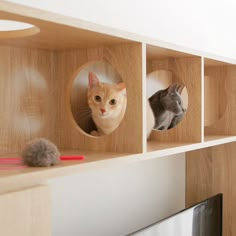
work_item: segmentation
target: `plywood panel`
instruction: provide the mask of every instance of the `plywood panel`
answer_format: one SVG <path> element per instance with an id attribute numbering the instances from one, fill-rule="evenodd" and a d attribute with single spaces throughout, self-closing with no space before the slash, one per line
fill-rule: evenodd
<path id="1" fill-rule="evenodd" d="M 21 151 L 27 141 L 35 137 L 43 136 L 53 141 L 55 140 L 55 117 L 56 115 L 54 102 L 55 98 L 54 73 L 55 69 L 54 64 L 54 53 L 41 50 L 24 49 L 5 47 L 0 47 L 0 123 L 0 154 L 4 156 L 4 153 L 15 152 Z"/>
<path id="2" fill-rule="evenodd" d="M 206 66 L 205 69 L 205 121 L 207 126 L 205 126 L 205 135 L 236 135 L 236 125 L 235 121 L 236 117 L 236 79 L 235 81 L 236 73 L 236 66 Z"/>
<path id="3" fill-rule="evenodd" d="M 58 143 L 61 148 L 75 148 L 104 151 L 131 152 L 141 152 L 143 147 L 142 142 L 142 49 L 141 44 L 135 44 L 125 44 L 117 46 L 93 49 L 57 52 L 57 82 L 58 100 L 57 109 L 58 114 L 57 125 L 57 137 L 59 138 Z M 81 131 L 71 115 L 70 106 L 70 88 L 76 75 L 80 68 L 88 62 L 92 62 L 98 60 L 102 60 L 110 64 L 118 73 L 126 85 L 127 91 L 127 109 L 123 120 L 118 128 L 114 132 L 109 135 L 98 138 L 91 137 Z"/>
<path id="4" fill-rule="evenodd" d="M 154 61 L 151 61 L 151 67 L 149 63 L 148 69 L 153 71 L 163 69 L 171 71 L 173 76 L 173 81 L 182 81 L 185 85 L 187 89 L 188 95 L 188 105 L 187 112 L 185 116 L 181 122 L 174 128 L 166 131 L 153 131 L 151 138 L 151 140 L 154 140 L 162 142 L 201 142 L 201 93 L 201 58 L 197 57 L 187 57 L 189 58 L 166 59 Z"/>
<path id="5" fill-rule="evenodd" d="M 236 144 L 234 141 L 233 143 L 222 145 L 217 146 L 200 150 L 189 152 L 186 155 L 186 205 L 189 206 L 198 202 L 219 192 L 223 193 L 223 208 L 224 206 L 223 215 L 223 228 L 224 236 L 232 236 L 236 235 L 236 227 L 234 223 L 232 223 L 236 221 L 236 207 L 235 203 L 236 193 L 236 162 L 235 160 Z"/>
<path id="6" fill-rule="evenodd" d="M 167 48 L 160 47 L 151 45 L 147 45 L 147 59 L 150 60 L 157 60 L 171 58 L 189 57 L 192 57 L 193 55 L 178 51 L 169 49 Z"/>
<path id="7" fill-rule="evenodd" d="M 50 198 L 49 193 L 49 188 L 46 186 L 41 186 L 28 189 L 24 189 L 20 191 L 16 192 L 12 192 L 0 195 L 0 235 L 9 236 L 33 236 L 51 236 L 51 211 L 49 202 Z"/>
<path id="8" fill-rule="evenodd" d="M 222 61 L 210 59 L 208 58 L 204 58 L 204 64 L 207 66 L 219 66 L 226 65 L 230 65 L 230 63 Z"/>

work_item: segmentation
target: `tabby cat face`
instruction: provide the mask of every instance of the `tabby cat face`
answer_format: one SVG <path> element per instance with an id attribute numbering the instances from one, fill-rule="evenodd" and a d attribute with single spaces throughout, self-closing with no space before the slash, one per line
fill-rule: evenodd
<path id="1" fill-rule="evenodd" d="M 124 83 L 114 84 L 109 84 L 100 82 L 96 75 L 94 73 L 90 72 L 88 77 L 89 81 L 88 92 L 88 102 L 90 109 L 91 107 L 92 115 L 98 117 L 102 119 L 116 117 L 120 115 L 121 111 L 126 103 L 126 91 Z"/>

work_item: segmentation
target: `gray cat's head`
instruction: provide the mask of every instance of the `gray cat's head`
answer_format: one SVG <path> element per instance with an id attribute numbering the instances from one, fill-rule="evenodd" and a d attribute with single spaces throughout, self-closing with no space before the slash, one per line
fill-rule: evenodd
<path id="1" fill-rule="evenodd" d="M 149 98 L 150 103 L 153 110 L 157 110 L 157 112 L 161 110 L 169 111 L 174 113 L 174 114 L 178 115 L 184 112 L 185 112 L 185 110 L 183 106 L 182 98 L 181 97 L 181 93 L 184 87 L 184 85 L 181 85 L 177 83 L 175 83 L 171 85 L 166 89 L 162 90 L 160 90 L 153 95 Z"/>
<path id="2" fill-rule="evenodd" d="M 185 108 L 184 110 L 182 99 L 180 94 L 181 94 L 183 87 L 183 86 L 176 83 L 175 83 L 171 85 L 167 88 L 168 89 L 163 90 L 160 95 L 160 102 L 164 108 L 164 109 L 172 112 L 178 115 L 185 111 Z"/>

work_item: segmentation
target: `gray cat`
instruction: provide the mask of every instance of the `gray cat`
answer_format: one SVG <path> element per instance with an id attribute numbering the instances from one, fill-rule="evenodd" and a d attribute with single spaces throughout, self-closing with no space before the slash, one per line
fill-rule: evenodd
<path id="1" fill-rule="evenodd" d="M 184 87 L 183 85 L 179 85 L 178 83 L 175 83 L 171 85 L 166 89 L 158 91 L 149 98 L 149 102 L 153 112 L 155 118 L 155 122 L 154 129 L 162 130 L 166 130 L 174 127 L 181 121 L 184 116 L 187 110 L 183 107 L 183 103 L 180 95 Z"/>

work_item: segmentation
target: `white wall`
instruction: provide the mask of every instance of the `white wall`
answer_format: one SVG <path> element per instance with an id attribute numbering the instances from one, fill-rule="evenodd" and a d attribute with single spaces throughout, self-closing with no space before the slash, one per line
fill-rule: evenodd
<path id="1" fill-rule="evenodd" d="M 161 158 L 153 160 L 148 160 L 124 166 L 119 168 L 105 169 L 92 172 L 80 173 L 80 174 L 50 181 L 52 192 L 53 232 L 53 236 L 120 236 L 125 235 L 156 221 L 183 208 L 185 203 L 185 157 L 183 153 L 178 155 Z"/>
<path id="2" fill-rule="evenodd" d="M 59 0 L 55 1 L 43 0 L 10 0 L 13 2 L 19 3 L 75 17 L 108 26 L 160 39 L 177 44 L 196 49 L 222 55 L 222 56 L 236 58 L 236 49 L 235 45 L 236 33 L 236 29 L 235 25 L 236 19 L 236 4 L 235 0 L 168 0 L 86 0 Z"/>

